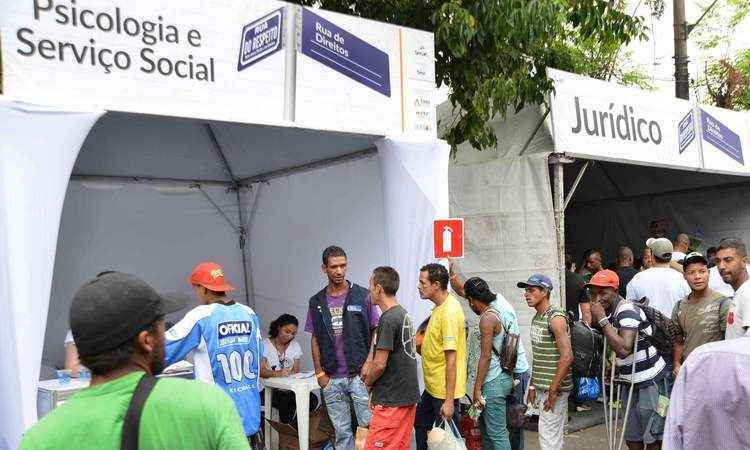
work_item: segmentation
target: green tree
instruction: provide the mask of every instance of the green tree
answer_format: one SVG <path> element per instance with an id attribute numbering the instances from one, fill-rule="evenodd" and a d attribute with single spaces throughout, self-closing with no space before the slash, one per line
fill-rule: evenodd
<path id="1" fill-rule="evenodd" d="M 448 85 L 451 91 L 449 99 L 459 113 L 455 121 L 450 124 L 444 137 L 455 150 L 459 144 L 467 141 L 475 148 L 484 149 L 496 146 L 496 137 L 486 122 L 498 115 L 503 118 L 510 111 L 518 111 L 527 103 L 541 104 L 553 89 L 552 82 L 546 76 L 546 68 L 551 67 L 606 79 L 621 76 L 622 81 L 643 84 L 645 76 L 637 71 L 623 72 L 617 70 L 621 47 L 635 39 L 644 37 L 644 18 L 627 14 L 624 10 L 624 0 L 299 0 L 295 3 L 312 6 L 433 32 L 435 36 L 437 85 Z M 655 11 L 663 11 L 663 0 L 646 0 Z"/>
<path id="2" fill-rule="evenodd" d="M 702 51 L 715 55 L 707 58 L 703 74 L 696 81 L 699 100 L 723 108 L 739 110 L 750 110 L 750 49 L 735 50 L 733 45 L 738 30 L 745 30 L 750 18 L 750 0 L 720 0 L 716 2 L 707 3 L 703 8 L 705 17 L 693 32 L 697 45 Z"/>

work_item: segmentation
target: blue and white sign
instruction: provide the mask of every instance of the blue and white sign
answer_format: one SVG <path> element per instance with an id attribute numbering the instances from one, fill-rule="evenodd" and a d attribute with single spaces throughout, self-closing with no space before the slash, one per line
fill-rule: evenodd
<path id="1" fill-rule="evenodd" d="M 701 117 L 701 121 L 703 132 L 703 139 L 708 142 L 727 155 L 738 162 L 744 165 L 744 161 L 741 144 L 741 140 L 739 135 L 720 122 L 714 117 L 701 109 L 700 111 Z"/>
<path id="2" fill-rule="evenodd" d="M 693 141 L 695 137 L 695 127 L 694 123 L 693 114 L 691 110 L 678 124 L 678 130 L 679 152 L 680 154 L 684 152 L 689 146 Z"/>
<path id="3" fill-rule="evenodd" d="M 241 71 L 276 52 L 282 48 L 283 25 L 283 7 L 243 27 L 237 70 Z"/>
<path id="4" fill-rule="evenodd" d="M 389 57 L 386 53 L 320 16 L 303 7 L 301 41 L 301 53 L 334 70 L 388 97 L 391 96 Z"/>

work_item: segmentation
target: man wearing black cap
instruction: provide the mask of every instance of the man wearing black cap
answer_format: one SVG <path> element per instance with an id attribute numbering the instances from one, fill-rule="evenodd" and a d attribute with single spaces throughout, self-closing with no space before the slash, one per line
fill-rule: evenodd
<path id="1" fill-rule="evenodd" d="M 110 273 L 88 282 L 75 294 L 70 314 L 70 323 L 81 361 L 93 373 L 90 387 L 76 394 L 26 432 L 20 446 L 21 450 L 53 449 L 58 450 L 114 450 L 125 448 L 174 449 L 245 449 L 249 448 L 239 417 L 231 399 L 219 389 L 211 385 L 180 379 L 159 379 L 157 383 L 153 377 L 162 370 L 164 363 L 164 306 L 162 298 L 149 286 L 133 276 L 121 273 Z M 143 402 L 131 402 L 136 394 Z M 136 420 L 123 420 L 132 415 Z"/>

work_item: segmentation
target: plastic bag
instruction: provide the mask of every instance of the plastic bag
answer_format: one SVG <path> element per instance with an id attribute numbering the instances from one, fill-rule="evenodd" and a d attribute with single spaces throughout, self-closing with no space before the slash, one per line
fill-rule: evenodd
<path id="1" fill-rule="evenodd" d="M 427 440 L 428 448 L 430 450 L 466 450 L 466 446 L 455 423 L 452 421 L 443 422 L 442 427 L 433 427 L 428 434 Z"/>
<path id="2" fill-rule="evenodd" d="M 601 387 L 598 378 L 588 378 L 582 377 L 576 379 L 576 400 L 580 403 L 597 400 L 601 393 Z"/>

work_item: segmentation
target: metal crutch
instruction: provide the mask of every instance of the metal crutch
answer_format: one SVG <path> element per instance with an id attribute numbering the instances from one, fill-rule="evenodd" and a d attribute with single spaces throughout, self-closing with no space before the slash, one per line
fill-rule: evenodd
<path id="1" fill-rule="evenodd" d="M 614 411 L 615 389 L 615 383 L 616 361 L 616 356 L 613 352 L 611 359 L 610 366 L 611 364 L 610 383 L 610 392 L 609 415 L 609 421 L 608 425 L 610 428 L 610 435 L 612 438 L 612 449 L 615 450 L 615 447 L 617 440 L 616 436 L 617 432 L 616 428 L 614 426 L 614 420 L 613 413 L 617 413 Z"/>
<path id="2" fill-rule="evenodd" d="M 608 404 L 607 387 L 605 383 L 606 378 L 607 346 L 607 342 L 606 338 L 603 338 L 602 367 L 602 383 L 603 407 L 603 411 L 605 422 L 605 428 L 607 436 L 608 450 L 613 450 L 612 445 L 613 440 L 611 436 L 610 429 L 608 411 Z"/>
<path id="3" fill-rule="evenodd" d="M 634 383 L 634 375 L 636 371 L 637 356 L 638 342 L 638 334 L 637 332 L 634 341 L 633 354 L 633 363 L 631 372 L 630 383 L 630 387 L 629 391 L 628 400 L 626 404 L 625 415 L 623 421 L 623 427 L 617 450 L 621 450 L 623 444 L 625 440 L 624 438 L 626 427 L 627 421 L 629 414 L 630 407 L 633 399 Z"/>

